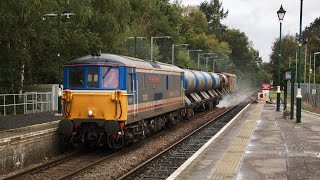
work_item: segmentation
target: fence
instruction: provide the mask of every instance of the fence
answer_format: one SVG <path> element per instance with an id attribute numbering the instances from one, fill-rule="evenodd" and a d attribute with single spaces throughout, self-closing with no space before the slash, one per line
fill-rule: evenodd
<path id="1" fill-rule="evenodd" d="M 301 89 L 301 93 L 303 97 L 302 98 L 303 101 L 306 101 L 320 108 L 320 84 L 315 84 L 301 83 L 300 85 Z M 292 84 L 288 83 L 288 94 L 291 94 L 291 85 Z M 297 83 L 295 83 L 295 93 L 294 93 L 296 96 L 297 88 Z M 314 89 L 316 90 L 316 94 L 312 94 L 312 90 Z"/>
<path id="2" fill-rule="evenodd" d="M 53 99 L 52 92 L 38 93 L 40 92 L 26 92 L 28 93 L 20 94 L 0 94 L 0 107 L 1 111 L 0 113 L 4 116 L 8 115 L 9 114 L 26 114 L 39 112 L 50 111 L 54 110 L 53 105 Z"/>
<path id="3" fill-rule="evenodd" d="M 1 115 L 5 116 L 9 114 L 14 114 L 12 115 L 21 114 L 25 114 L 41 112 L 48 111 L 56 111 L 58 108 L 58 91 L 59 89 L 57 84 L 52 84 L 54 85 L 41 85 L 41 87 L 37 90 L 44 91 L 50 91 L 48 92 L 27 92 L 23 94 L 0 94 L 0 117 Z"/>

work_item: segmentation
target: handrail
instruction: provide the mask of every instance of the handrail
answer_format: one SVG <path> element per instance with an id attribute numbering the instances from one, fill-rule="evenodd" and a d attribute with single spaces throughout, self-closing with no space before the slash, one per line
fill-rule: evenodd
<path id="1" fill-rule="evenodd" d="M 51 92 L 27 92 L 23 94 L 0 94 L 0 115 L 6 116 L 8 114 L 14 114 L 12 115 L 21 114 L 26 114 L 31 112 L 32 110 L 32 113 L 37 112 L 47 111 L 51 111 L 53 110 L 51 104 L 53 100 L 53 93 Z M 21 113 L 17 112 L 19 107 L 21 107 L 20 112 Z M 12 107 L 12 109 L 9 108 Z M 29 108 L 32 107 L 32 109 Z"/>

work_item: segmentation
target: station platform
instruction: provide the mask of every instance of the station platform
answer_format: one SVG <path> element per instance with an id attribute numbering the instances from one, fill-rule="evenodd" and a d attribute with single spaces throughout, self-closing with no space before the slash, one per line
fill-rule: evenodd
<path id="1" fill-rule="evenodd" d="M 320 179 L 320 115 L 310 113 L 306 112 L 302 112 L 302 123 L 297 124 L 296 122 L 288 117 L 284 118 L 282 112 L 276 112 L 276 105 L 268 104 L 259 104 L 251 104 L 240 116 L 233 119 L 227 126 L 224 131 L 216 135 L 209 141 L 196 153 L 191 157 L 171 175 L 168 179 L 183 179 L 187 180 L 212 179 L 237 179 L 241 180 L 256 179 Z"/>
<path id="2" fill-rule="evenodd" d="M 25 128 L 31 126 L 47 123 L 60 120 L 63 117 L 59 116 L 56 116 L 56 112 L 54 111 L 46 111 L 48 112 L 43 112 L 27 114 L 21 114 L 4 116 L 0 116 L 0 133 L 4 131 L 12 130 L 21 128 Z"/>
<path id="3" fill-rule="evenodd" d="M 59 145 L 58 135 L 57 131 L 59 120 L 55 121 L 28 126 L 0 131 L 0 179 L 2 179 L 2 175 L 17 171 L 29 166 L 35 164 L 42 162 L 48 158 L 53 157 L 60 154 Z"/>
<path id="4" fill-rule="evenodd" d="M 29 114 L 23 114 L 4 116 L 0 117 L 0 146 L 6 144 L 17 141 L 21 141 L 21 140 L 53 132 L 57 130 L 58 124 L 62 116 L 58 116 L 53 112 L 45 112 Z"/>

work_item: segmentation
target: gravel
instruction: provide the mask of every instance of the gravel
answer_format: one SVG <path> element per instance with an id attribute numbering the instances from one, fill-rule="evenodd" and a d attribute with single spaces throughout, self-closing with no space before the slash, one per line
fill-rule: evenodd
<path id="1" fill-rule="evenodd" d="M 138 165 L 141 164 L 151 157 L 165 149 L 184 137 L 207 122 L 208 119 L 202 117 L 211 112 L 206 112 L 197 115 L 191 119 L 180 123 L 171 128 L 158 133 L 144 140 L 130 146 L 122 150 L 122 155 L 114 158 L 107 162 L 105 162 L 89 170 L 83 174 L 79 176 L 72 178 L 74 179 L 78 179 L 80 178 L 85 180 L 100 179 L 115 179 L 119 177 Z"/>

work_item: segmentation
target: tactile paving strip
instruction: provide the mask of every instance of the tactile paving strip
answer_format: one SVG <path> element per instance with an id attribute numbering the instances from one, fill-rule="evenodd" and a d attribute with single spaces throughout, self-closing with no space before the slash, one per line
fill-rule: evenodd
<path id="1" fill-rule="evenodd" d="M 217 164 L 217 165 L 212 171 L 209 176 L 211 176 L 207 179 L 213 179 L 211 180 L 220 179 L 235 179 L 237 173 L 245 154 L 246 148 L 250 141 L 250 138 L 256 126 L 256 123 L 260 116 L 262 111 L 263 105 L 264 104 L 260 104 L 256 106 L 256 110 L 252 111 L 249 116 L 245 123 L 243 125 L 238 135 L 231 145 L 230 146 L 227 151 L 222 157 Z"/>

